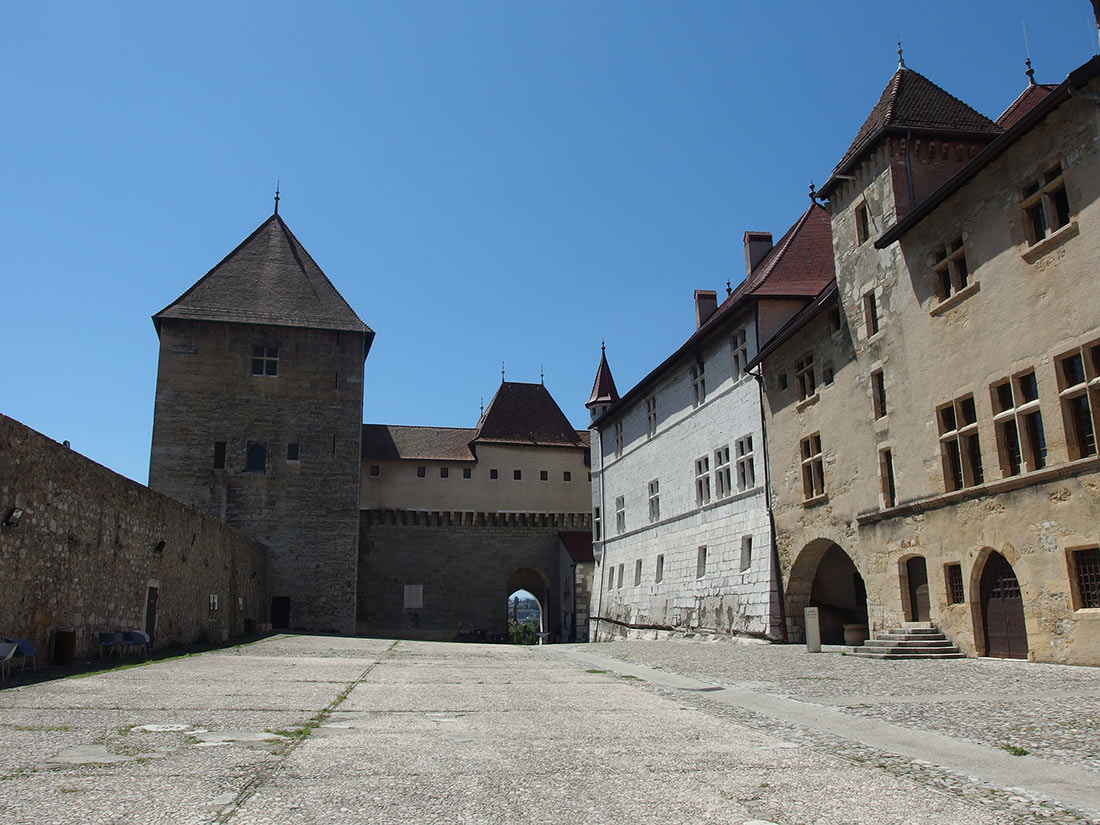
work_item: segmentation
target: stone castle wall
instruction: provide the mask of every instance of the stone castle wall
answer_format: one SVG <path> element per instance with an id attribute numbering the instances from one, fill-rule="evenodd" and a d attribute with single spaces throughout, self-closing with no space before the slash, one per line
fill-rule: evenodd
<path id="1" fill-rule="evenodd" d="M 37 645 L 43 660 L 53 631 L 75 630 L 78 656 L 98 655 L 97 632 L 145 628 L 148 588 L 158 588 L 154 646 L 244 633 L 247 619 L 261 617 L 267 605 L 266 548 L 216 520 L 119 475 L 10 418 L 0 414 L 0 520 L 6 520 L 15 507 L 25 511 L 17 525 L 0 527 L 0 568 L 3 572 L 4 598 L 0 600 L 0 635 L 26 637 Z M 217 597 L 217 609 L 211 609 L 211 594 Z"/>

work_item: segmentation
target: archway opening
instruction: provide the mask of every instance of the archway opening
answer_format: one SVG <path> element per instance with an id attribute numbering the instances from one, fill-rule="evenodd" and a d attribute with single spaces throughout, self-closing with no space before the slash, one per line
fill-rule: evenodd
<path id="1" fill-rule="evenodd" d="M 992 657 L 1009 658 L 1026 658 L 1028 654 L 1028 645 L 1021 588 L 1012 566 L 1004 556 L 996 552 L 990 552 L 983 565 L 979 585 L 980 616 L 982 624 L 982 635 L 985 645 L 985 655 Z"/>
<path id="2" fill-rule="evenodd" d="M 545 642 L 547 622 L 546 608 L 548 603 L 548 583 L 542 573 L 530 568 L 523 568 L 513 573 L 508 582 L 507 589 L 507 640 L 512 643 L 521 644 L 535 644 Z"/>
<path id="3" fill-rule="evenodd" d="M 842 548 L 828 540 L 816 540 L 804 547 L 792 567 L 786 590 L 787 612 L 791 641 L 804 641 L 805 635 L 803 612 L 805 607 L 817 607 L 822 642 L 828 644 L 845 644 L 845 625 L 867 629 L 867 604 L 865 584 L 853 561 Z"/>
<path id="4" fill-rule="evenodd" d="M 900 564 L 903 610 L 906 620 L 912 622 L 931 622 L 930 598 L 926 559 L 922 556 L 911 556 Z"/>

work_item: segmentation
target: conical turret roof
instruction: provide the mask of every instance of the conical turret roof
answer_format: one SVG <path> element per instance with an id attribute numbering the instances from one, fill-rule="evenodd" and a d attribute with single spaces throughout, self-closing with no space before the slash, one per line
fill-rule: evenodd
<path id="1" fill-rule="evenodd" d="M 176 300 L 152 317 L 158 329 L 163 319 L 205 320 L 363 332 L 372 338 L 373 332 L 354 312 L 278 214 L 273 214 L 220 262 Z"/>
<path id="2" fill-rule="evenodd" d="M 606 356 L 606 348 L 601 346 L 601 358 L 590 397 L 585 406 L 590 407 L 596 404 L 615 404 L 620 397 L 617 391 Z"/>

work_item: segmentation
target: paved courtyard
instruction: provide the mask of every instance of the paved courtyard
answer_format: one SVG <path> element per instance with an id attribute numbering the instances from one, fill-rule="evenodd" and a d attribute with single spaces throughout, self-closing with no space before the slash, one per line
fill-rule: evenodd
<path id="1" fill-rule="evenodd" d="M 993 661 L 887 662 L 739 642 L 664 641 L 525 648 L 306 636 L 278 636 L 240 647 L 0 691 L 0 823 L 613 823 L 981 823 L 1100 822 L 1100 670 Z"/>

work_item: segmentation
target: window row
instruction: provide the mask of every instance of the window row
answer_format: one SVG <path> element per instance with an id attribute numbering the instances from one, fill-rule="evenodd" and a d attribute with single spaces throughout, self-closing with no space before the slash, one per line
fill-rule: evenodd
<path id="1" fill-rule="evenodd" d="M 1100 548 L 1071 549 L 1068 554 L 1071 581 L 1072 603 L 1075 610 L 1100 608 Z M 947 604 L 962 604 L 966 601 L 962 567 L 960 563 L 946 563 L 944 567 Z"/>
<path id="2" fill-rule="evenodd" d="M 379 477 L 381 473 L 381 466 L 377 464 L 370 464 L 368 474 L 372 477 Z M 438 469 L 440 479 L 449 479 L 451 467 L 441 465 Z M 465 481 L 473 478 L 473 468 L 463 466 L 461 476 Z M 416 477 L 426 479 L 428 467 L 420 464 L 416 469 Z M 488 473 L 489 480 L 499 480 L 499 470 L 495 468 L 489 468 Z M 571 484 L 572 478 L 572 471 L 562 471 L 562 482 Z M 539 470 L 539 480 L 543 482 L 549 482 L 549 470 Z M 513 480 L 519 481 L 524 477 L 521 469 L 513 469 Z"/>
<path id="3" fill-rule="evenodd" d="M 739 561 L 739 573 L 747 573 L 752 569 L 753 545 L 752 536 L 742 536 Z M 625 564 L 608 565 L 608 589 L 621 589 L 625 583 Z M 705 545 L 697 548 L 695 577 L 700 580 L 706 576 L 708 560 L 708 549 Z M 654 576 L 654 582 L 659 583 L 663 581 L 665 569 L 665 554 L 658 554 L 655 561 Z M 635 559 L 633 583 L 635 587 L 642 583 L 643 559 Z"/>
<path id="4" fill-rule="evenodd" d="M 267 447 L 265 443 L 259 442 L 247 442 L 245 454 L 245 470 L 251 472 L 265 472 L 267 467 Z M 213 469 L 227 469 L 227 441 L 215 441 L 213 452 Z M 286 444 L 286 461 L 291 462 L 300 462 L 300 450 L 298 441 Z"/>
<path id="5" fill-rule="evenodd" d="M 734 446 L 734 469 L 731 471 L 731 454 L 728 444 L 713 451 L 713 474 L 711 470 L 711 456 L 705 455 L 694 461 L 696 503 L 699 507 L 712 501 L 712 490 L 714 499 L 719 500 L 756 486 L 753 438 L 751 434 L 738 439 Z"/>

